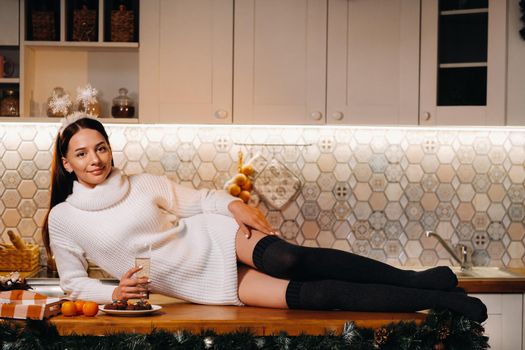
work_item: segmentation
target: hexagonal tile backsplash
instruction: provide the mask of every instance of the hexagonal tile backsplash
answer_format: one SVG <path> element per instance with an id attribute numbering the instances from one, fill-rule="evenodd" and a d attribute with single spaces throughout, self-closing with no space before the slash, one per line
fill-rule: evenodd
<path id="1" fill-rule="evenodd" d="M 448 253 L 432 238 L 425 237 L 424 230 L 434 230 L 453 245 L 460 243 L 472 248 L 474 265 L 525 266 L 525 130 L 503 129 L 496 130 L 329 127 L 204 126 L 108 125 L 116 166 L 131 174 L 146 172 L 166 175 L 175 181 L 197 188 L 220 188 L 236 171 L 238 152 L 242 151 L 246 159 L 260 154 L 268 160 L 275 158 L 301 180 L 302 185 L 294 199 L 279 211 L 264 203 L 256 193 L 249 204 L 259 206 L 273 226 L 280 231 L 285 239 L 306 246 L 332 247 L 350 251 L 397 265 L 431 265 L 452 263 Z M 0 198 L 0 232 L 5 233 L 8 228 L 18 231 L 26 241 L 41 244 L 40 225 L 46 213 L 49 199 L 49 172 L 52 145 L 57 128 L 55 124 L 18 124 L 2 123 L 0 127 Z M 4 233 L 2 240 L 8 240 Z"/>

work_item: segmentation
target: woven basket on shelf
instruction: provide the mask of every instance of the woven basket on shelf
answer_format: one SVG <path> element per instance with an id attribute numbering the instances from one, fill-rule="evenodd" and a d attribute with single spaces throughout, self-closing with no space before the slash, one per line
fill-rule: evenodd
<path id="1" fill-rule="evenodd" d="M 134 37 L 134 11 L 122 11 L 111 11 L 111 42 L 132 42 Z"/>
<path id="2" fill-rule="evenodd" d="M 0 270 L 5 271 L 31 271 L 37 268 L 39 264 L 39 256 L 40 250 L 38 245 L 27 245 L 27 248 L 22 250 L 17 249 L 13 246 L 5 246 L 5 249 L 0 250 Z"/>
<path id="3" fill-rule="evenodd" d="M 32 40 L 50 41 L 55 40 L 56 33 L 55 32 L 55 16 L 53 12 L 49 11 L 36 11 L 32 13 L 32 31 L 33 35 Z"/>

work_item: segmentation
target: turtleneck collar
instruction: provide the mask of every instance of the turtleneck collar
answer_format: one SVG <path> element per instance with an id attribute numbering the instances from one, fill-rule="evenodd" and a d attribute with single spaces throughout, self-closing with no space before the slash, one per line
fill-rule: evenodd
<path id="1" fill-rule="evenodd" d="M 121 201 L 127 194 L 129 190 L 129 180 L 127 176 L 123 175 L 119 169 L 114 168 L 106 180 L 102 183 L 92 188 L 83 185 L 77 181 L 74 181 L 72 194 L 67 197 L 66 202 L 81 210 L 92 211 L 102 210 L 110 207 Z"/>

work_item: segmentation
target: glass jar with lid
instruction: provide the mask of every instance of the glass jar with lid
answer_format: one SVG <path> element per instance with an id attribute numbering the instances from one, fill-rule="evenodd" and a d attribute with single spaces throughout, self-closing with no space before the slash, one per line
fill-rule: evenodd
<path id="1" fill-rule="evenodd" d="M 69 96 L 62 87 L 55 87 L 52 92 L 52 95 L 48 98 L 47 103 L 47 116 L 49 117 L 62 118 L 68 115 L 72 112 L 72 104 Z"/>
<path id="2" fill-rule="evenodd" d="M 111 115 L 116 118 L 130 118 L 134 117 L 135 113 L 135 109 L 133 101 L 128 95 L 128 90 L 125 88 L 119 88 L 119 95 L 113 99 L 113 103 L 111 111 Z"/>
<path id="3" fill-rule="evenodd" d="M 0 102 L 0 116 L 19 116 L 19 107 L 18 94 L 16 90 L 12 89 L 7 89 L 3 91 L 3 96 Z"/>

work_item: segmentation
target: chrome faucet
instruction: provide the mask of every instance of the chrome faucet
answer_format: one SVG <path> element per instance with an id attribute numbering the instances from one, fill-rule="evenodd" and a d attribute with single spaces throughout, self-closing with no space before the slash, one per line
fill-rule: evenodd
<path id="1" fill-rule="evenodd" d="M 451 248 L 443 238 L 433 231 L 426 231 L 425 233 L 427 237 L 434 236 L 439 242 L 447 251 L 456 262 L 460 264 L 461 270 L 468 270 L 472 269 L 472 265 L 470 257 L 470 253 L 465 245 L 459 243 L 456 247 L 456 249 L 459 250 L 460 256 Z"/>

